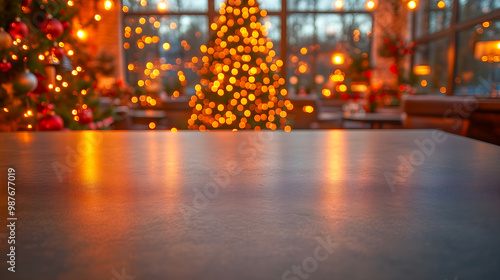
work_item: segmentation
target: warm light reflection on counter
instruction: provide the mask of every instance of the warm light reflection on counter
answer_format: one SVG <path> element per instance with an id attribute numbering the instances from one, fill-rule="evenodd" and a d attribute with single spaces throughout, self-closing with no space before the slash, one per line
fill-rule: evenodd
<path id="1" fill-rule="evenodd" d="M 346 145 L 345 133 L 339 130 L 333 130 L 328 133 L 327 142 L 332 144 L 334 146 L 327 151 L 327 165 L 328 175 L 330 179 L 330 184 L 335 184 L 344 179 L 344 175 L 345 171 L 344 168 L 346 163 L 344 161 L 346 160 L 342 156 L 347 148 Z"/>
<path id="2" fill-rule="evenodd" d="M 346 169 L 349 165 L 349 159 L 346 158 L 348 147 L 348 143 L 344 133 L 340 130 L 333 130 L 328 132 L 328 134 L 323 141 L 330 143 L 325 146 L 324 156 L 321 159 L 323 162 L 325 173 L 323 185 L 323 189 L 321 193 L 321 212 L 318 214 L 324 217 L 327 222 L 325 223 L 332 225 L 331 231 L 335 232 L 341 230 L 345 224 L 345 220 L 343 216 L 339 214 L 340 210 L 346 205 L 346 185 L 349 178 L 346 178 Z"/>
<path id="3" fill-rule="evenodd" d="M 33 133 L 27 132 L 19 132 L 21 133 L 17 133 L 17 137 L 19 141 L 26 143 L 29 143 L 33 141 Z"/>
<path id="4" fill-rule="evenodd" d="M 81 139 L 78 143 L 76 149 L 79 154 L 82 158 L 82 164 L 76 167 L 81 171 L 83 175 L 81 178 L 83 178 L 84 182 L 89 188 L 94 189 L 98 187 L 96 182 L 99 182 L 98 166 L 96 163 L 97 153 L 98 147 L 96 146 L 100 143 L 93 140 L 100 139 L 97 134 L 102 132 L 84 131 L 81 134 Z"/>
<path id="5" fill-rule="evenodd" d="M 159 170 L 159 168 L 163 163 L 159 153 L 159 152 L 164 148 L 157 144 L 159 143 L 158 139 L 160 135 L 155 133 L 151 133 L 147 135 L 146 140 L 144 144 L 147 148 L 144 152 L 147 157 L 147 167 L 148 165 L 147 171 L 149 174 L 145 176 L 155 176 Z"/>

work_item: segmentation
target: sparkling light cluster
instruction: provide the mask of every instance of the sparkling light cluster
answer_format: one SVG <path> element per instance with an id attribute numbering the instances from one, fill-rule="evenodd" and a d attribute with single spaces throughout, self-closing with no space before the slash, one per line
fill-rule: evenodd
<path id="1" fill-rule="evenodd" d="M 193 108 L 193 112 L 188 122 L 190 129 L 203 131 L 213 129 L 252 129 L 256 130 L 267 129 L 275 130 L 280 128 L 289 131 L 290 127 L 286 125 L 287 111 L 293 109 L 291 102 L 285 99 L 288 91 L 284 88 L 285 80 L 278 74 L 284 62 L 277 58 L 271 40 L 266 38 L 267 34 L 266 27 L 259 22 L 260 18 L 267 15 L 266 10 L 260 10 L 255 0 L 227 0 L 220 8 L 218 21 L 210 26 L 214 33 L 207 46 L 201 46 L 203 67 L 201 71 L 202 77 L 200 84 L 196 85 L 196 95 L 192 96 L 189 105 Z"/>

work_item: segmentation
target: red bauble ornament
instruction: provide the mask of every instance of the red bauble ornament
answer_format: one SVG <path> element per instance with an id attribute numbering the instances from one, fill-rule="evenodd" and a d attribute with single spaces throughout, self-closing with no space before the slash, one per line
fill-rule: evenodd
<path id="1" fill-rule="evenodd" d="M 40 28 L 46 35 L 49 40 L 52 40 L 56 39 L 62 35 L 64 31 L 64 29 L 62 23 L 58 20 L 50 17 L 46 19 L 41 23 Z"/>
<path id="2" fill-rule="evenodd" d="M 22 6 L 25 7 L 29 7 L 31 4 L 32 0 L 22 0 Z"/>
<path id="3" fill-rule="evenodd" d="M 53 48 L 52 46 L 51 53 L 55 56 L 56 56 L 57 59 L 61 60 L 63 58 L 64 54 L 64 49 L 60 47 L 56 46 L 54 46 Z"/>
<path id="4" fill-rule="evenodd" d="M 6 61 L 7 60 L 3 60 L 0 64 L 0 70 L 1 72 L 5 72 L 9 71 L 12 67 L 12 64 L 11 63 Z"/>
<path id="5" fill-rule="evenodd" d="M 87 124 L 92 122 L 93 120 L 93 113 L 91 109 L 87 108 L 88 109 L 82 109 L 78 110 L 78 114 L 77 115 L 79 118 L 78 122 L 82 124 Z"/>
<path id="6" fill-rule="evenodd" d="M 14 88 L 16 92 L 24 94 L 25 93 L 35 90 L 38 84 L 38 81 L 36 76 L 28 70 L 25 70 L 25 72 L 20 73 L 17 77 L 14 82 Z"/>
<path id="7" fill-rule="evenodd" d="M 63 29 L 65 30 L 69 28 L 70 27 L 70 23 L 66 21 L 62 23 Z"/>
<path id="8" fill-rule="evenodd" d="M 9 33 L 5 31 L 1 26 L 0 28 L 0 51 L 7 49 L 8 49 L 12 46 L 12 42 L 13 40 Z"/>
<path id="9" fill-rule="evenodd" d="M 9 34 L 15 39 L 23 39 L 27 36 L 28 32 L 28 28 L 26 24 L 22 22 L 21 22 L 19 18 L 17 18 L 14 22 L 10 23 L 8 29 Z"/>
<path id="10" fill-rule="evenodd" d="M 64 123 L 61 117 L 54 113 L 55 114 L 48 114 L 39 119 L 38 125 L 37 126 L 37 130 L 42 131 L 55 131 L 62 130 L 64 126 Z"/>

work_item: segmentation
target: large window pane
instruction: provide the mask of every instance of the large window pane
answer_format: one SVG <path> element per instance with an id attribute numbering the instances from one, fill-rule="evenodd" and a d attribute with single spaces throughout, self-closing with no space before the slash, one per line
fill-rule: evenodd
<path id="1" fill-rule="evenodd" d="M 455 93 L 461 95 L 468 94 L 490 96 L 496 90 L 500 89 L 500 21 L 496 21 L 485 24 L 480 25 L 465 31 L 459 33 L 459 40 L 457 58 L 457 68 L 455 80 Z"/>
<path id="2" fill-rule="evenodd" d="M 273 47 L 272 49 L 276 52 L 276 56 L 277 58 L 281 58 L 281 42 L 282 44 L 281 35 L 281 20 L 279 16 L 267 16 L 261 20 L 261 23 L 264 24 L 268 33 L 267 37 L 270 38 L 273 43 Z"/>
<path id="3" fill-rule="evenodd" d="M 288 59 L 288 69 L 287 69 L 290 92 L 298 94 L 305 93 L 319 93 L 328 82 L 330 77 L 337 69 L 344 72 L 359 68 L 356 63 L 363 63 L 363 57 L 367 58 L 371 46 L 370 42 L 372 23 L 371 16 L 364 14 L 296 14 L 288 16 L 288 36 L 287 41 Z M 333 54 L 340 54 L 343 58 L 343 62 L 337 65 L 332 62 Z M 352 73 L 346 76 L 346 83 L 348 87 L 351 79 L 359 79 L 359 73 Z"/>
<path id="4" fill-rule="evenodd" d="M 480 16 L 491 12 L 496 9 L 500 9 L 500 0 L 459 0 L 460 11 L 459 18 L 461 21 L 465 20 Z"/>
<path id="5" fill-rule="evenodd" d="M 445 38 L 439 40 L 433 41 L 427 44 L 420 45 L 418 51 L 415 55 L 415 64 L 414 71 L 418 78 L 418 83 L 416 84 L 417 94 L 445 94 L 447 90 L 448 57 L 449 39 Z"/>
<path id="6" fill-rule="evenodd" d="M 340 1 L 334 0 L 288 0 L 287 3 L 288 7 L 286 8 L 290 11 L 337 11 L 341 10 L 348 11 L 356 10 L 359 11 L 363 11 L 366 9 L 365 6 L 366 1 L 352 0 L 344 0 Z M 342 3 L 342 5 L 339 4 Z"/>
<path id="7" fill-rule="evenodd" d="M 207 0 L 191 0 L 187 1 L 183 0 L 123 0 L 123 6 L 128 7 L 128 12 L 177 12 L 190 11 L 203 12 L 208 11 L 208 4 Z"/>
<path id="8" fill-rule="evenodd" d="M 335 13 L 340 8 L 335 6 L 336 1 L 316 0 L 290 0 L 287 13 L 288 23 L 287 33 L 283 34 L 281 28 L 281 16 L 271 13 L 282 11 L 281 0 L 262 0 L 258 2 L 261 8 L 272 12 L 262 19 L 273 45 L 273 49 L 276 53 L 276 59 L 283 59 L 287 65 L 288 81 L 293 77 L 299 81 L 291 84 L 297 93 L 300 86 L 309 92 L 319 93 L 328 82 L 331 75 L 337 70 L 341 69 L 347 87 L 352 79 L 359 80 L 359 65 L 369 65 L 370 41 L 373 20 L 371 15 L 367 13 L 345 14 Z M 199 81 L 201 52 L 200 46 L 207 43 L 210 26 L 208 7 L 208 1 L 214 1 L 216 16 L 216 20 L 220 6 L 225 0 L 197 0 L 191 1 L 169 0 L 124 0 L 123 4 L 127 7 L 124 14 L 124 43 L 128 81 L 143 87 L 159 84 L 154 90 L 164 90 L 170 95 L 175 91 L 187 94 L 194 93 L 194 87 Z M 350 0 L 343 0 L 342 10 L 349 11 L 358 9 L 365 10 L 365 2 Z M 331 58 L 334 53 L 341 53 L 345 58 L 345 63 L 334 65 Z M 153 15 L 163 8 L 162 3 L 166 3 L 166 11 L 186 15 Z M 295 11 L 332 11 L 332 13 L 292 13 Z M 287 55 L 282 54 L 282 44 L 287 44 Z M 354 68 L 354 73 L 348 72 Z"/>
<path id="9" fill-rule="evenodd" d="M 147 87 L 155 84 L 170 94 L 174 92 L 190 94 L 194 93 L 194 86 L 200 81 L 197 74 L 199 58 L 201 55 L 200 46 L 207 43 L 208 28 L 206 16 L 150 16 L 146 17 L 136 16 L 125 16 L 125 53 L 128 72 L 128 81 Z"/>
<path id="10" fill-rule="evenodd" d="M 317 63 L 316 43 L 317 39 L 313 38 L 317 32 L 314 22 L 315 22 L 315 16 L 309 14 L 307 15 L 293 15 L 288 18 L 288 23 L 287 51 L 289 56 L 288 61 L 287 68 L 290 91 L 292 95 L 300 91 L 306 91 L 310 92 L 314 86 L 313 81 L 313 72 L 311 68 L 311 64 Z M 305 49 L 304 54 L 300 52 Z"/>
<path id="11" fill-rule="evenodd" d="M 416 30 L 417 36 L 421 36 L 438 32 L 444 30 L 450 26 L 451 21 L 452 17 L 453 5 L 453 0 L 429 0 L 427 1 L 420 1 L 417 13 Z"/>
<path id="12" fill-rule="evenodd" d="M 260 8 L 269 11 L 280 11 L 281 9 L 281 0 L 257 0 L 257 4 L 258 3 Z M 215 8 L 217 12 L 220 7 L 220 4 L 225 2 L 225 0 L 215 0 Z M 208 0 L 210 1 L 212 0 Z"/>

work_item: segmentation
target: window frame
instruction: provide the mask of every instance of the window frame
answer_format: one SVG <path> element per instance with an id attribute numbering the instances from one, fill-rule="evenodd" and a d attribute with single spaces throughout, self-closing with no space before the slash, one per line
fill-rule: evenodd
<path id="1" fill-rule="evenodd" d="M 500 9 L 496 9 L 486 14 L 466 20 L 460 21 L 459 14 L 460 13 L 459 0 L 453 0 L 452 16 L 451 18 L 449 27 L 443 30 L 430 34 L 428 34 L 415 38 L 417 22 L 417 18 L 416 13 L 419 11 L 412 11 L 412 35 L 413 39 L 417 45 L 424 44 L 441 39 L 444 37 L 449 37 L 448 57 L 447 88 L 445 95 L 450 96 L 455 95 L 455 77 L 457 70 L 457 61 L 458 37 L 460 32 L 465 31 L 479 24 L 488 21 L 500 20 Z M 413 56 L 411 65 L 413 70 L 415 59 Z M 424 0 L 428 2 L 431 0 Z"/>
<path id="2" fill-rule="evenodd" d="M 282 59 L 284 63 L 283 67 L 281 67 L 281 76 L 287 78 L 288 56 L 288 51 L 287 49 L 288 45 L 287 36 L 288 30 L 287 19 L 289 15 L 298 14 L 335 14 L 339 15 L 356 14 L 365 14 L 371 16 L 372 32 L 373 35 L 375 25 L 374 14 L 375 11 L 371 10 L 350 10 L 346 11 L 342 10 L 328 10 L 323 11 L 313 10 L 303 10 L 303 11 L 288 9 L 288 0 L 281 0 L 281 11 L 267 11 L 267 16 L 278 16 L 281 21 L 281 41 L 280 51 Z M 204 11 L 160 12 L 156 10 L 140 12 L 129 11 L 126 13 L 120 10 L 121 16 L 121 23 L 124 27 L 126 16 L 172 16 L 193 15 L 206 16 L 208 20 L 207 24 L 210 28 L 210 25 L 218 15 L 218 10 L 215 6 L 215 0 L 206 0 L 208 3 L 208 10 Z M 374 41 L 370 41 L 370 53 L 374 52 L 371 47 Z M 208 28 L 208 36 L 211 36 L 212 29 Z M 124 51 L 122 60 L 126 61 L 126 55 Z M 123 8 L 123 0 L 119 2 Z M 126 72 L 126 77 L 128 77 L 128 72 Z"/>

